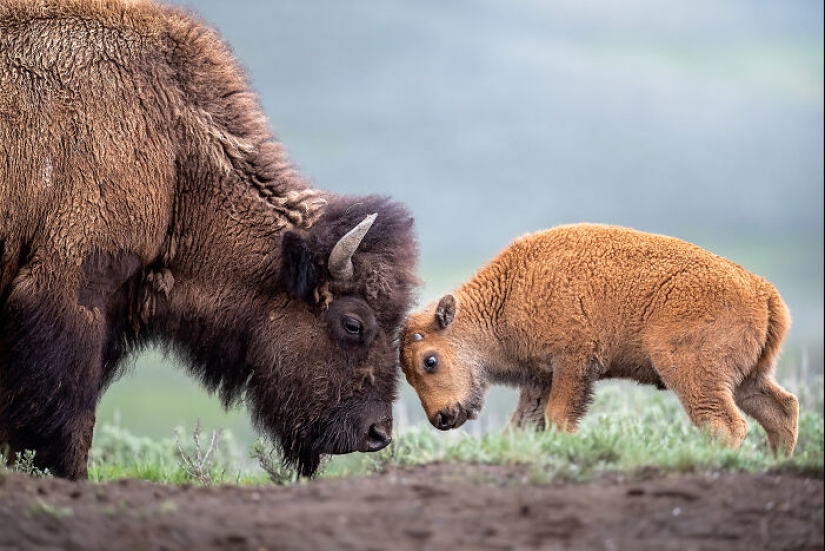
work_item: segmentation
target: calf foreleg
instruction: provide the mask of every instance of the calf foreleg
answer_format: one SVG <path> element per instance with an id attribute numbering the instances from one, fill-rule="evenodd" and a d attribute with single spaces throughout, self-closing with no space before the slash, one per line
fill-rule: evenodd
<path id="1" fill-rule="evenodd" d="M 583 417 L 592 401 L 593 389 L 594 384 L 598 377 L 596 366 L 586 354 L 571 355 L 554 358 L 553 363 L 552 386 L 546 403 L 546 422 L 548 426 L 553 426 L 571 432 L 575 431 L 579 420 Z"/>
<path id="2" fill-rule="evenodd" d="M 532 428 L 538 431 L 545 430 L 545 413 L 550 392 L 550 385 L 544 386 L 526 384 L 521 387 L 517 406 L 513 413 L 507 429 L 523 429 Z"/>

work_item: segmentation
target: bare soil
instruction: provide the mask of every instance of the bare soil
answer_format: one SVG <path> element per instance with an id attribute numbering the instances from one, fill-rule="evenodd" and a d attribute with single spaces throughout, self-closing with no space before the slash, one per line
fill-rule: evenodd
<path id="1" fill-rule="evenodd" d="M 395 468 L 368 477 L 318 480 L 287 486 L 168 486 L 132 480 L 103 484 L 76 483 L 55 479 L 34 479 L 17 473 L 0 480 L 0 549 L 81 549 L 85 550 L 180 549 L 228 550 L 327 549 L 449 549 L 704 550 L 823 550 L 823 479 L 789 474 L 702 473 L 677 475 L 647 472 L 628 480 L 615 474 L 584 484 L 561 483 L 537 484 L 530 481 L 529 469 L 517 466 L 482 466 L 462 464 L 431 464 L 426 466 Z"/>

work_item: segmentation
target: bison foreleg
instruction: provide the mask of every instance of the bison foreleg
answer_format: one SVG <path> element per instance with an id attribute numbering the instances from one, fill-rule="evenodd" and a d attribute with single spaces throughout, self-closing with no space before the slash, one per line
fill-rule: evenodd
<path id="1" fill-rule="evenodd" d="M 32 278 L 15 281 L 0 314 L 0 433 L 10 446 L 12 453 L 30 449 L 35 451 L 35 464 L 41 468 L 47 468 L 55 475 L 74 479 L 87 477 L 86 461 L 93 431 L 95 407 L 99 393 L 102 345 L 105 334 L 103 316 L 98 309 L 90 310 L 78 305 L 74 296 L 42 290 Z"/>

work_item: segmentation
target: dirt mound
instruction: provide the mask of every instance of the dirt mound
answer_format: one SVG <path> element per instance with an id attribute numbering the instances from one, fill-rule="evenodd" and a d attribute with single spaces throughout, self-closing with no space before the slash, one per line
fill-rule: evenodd
<path id="1" fill-rule="evenodd" d="M 428 466 L 397 468 L 370 477 L 312 481 L 287 487 L 267 486 L 174 487 L 130 480 L 98 485 L 12 475 L 0 480 L 0 549 L 130 549 L 526 549 L 677 550 L 743 549 L 823 549 L 823 480 L 784 474 L 707 473 L 683 475 L 648 474 L 629 481 L 615 475 L 586 484 L 533 484 L 528 469 L 517 467 L 432 464 Z"/>

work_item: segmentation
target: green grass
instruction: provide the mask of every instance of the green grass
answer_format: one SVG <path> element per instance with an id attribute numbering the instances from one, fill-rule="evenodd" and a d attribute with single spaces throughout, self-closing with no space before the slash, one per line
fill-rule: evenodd
<path id="1" fill-rule="evenodd" d="M 519 464 L 528 466 L 531 482 L 547 482 L 553 480 L 586 481 L 602 473 L 617 472 L 631 476 L 640 470 L 652 468 L 669 472 L 736 470 L 755 472 L 781 469 L 823 478 L 825 424 L 823 417 L 823 382 L 820 376 L 799 388 L 790 388 L 800 396 L 801 407 L 799 443 L 792 458 L 776 458 L 770 453 L 764 431 L 750 419 L 747 437 L 739 450 L 729 450 L 710 441 L 702 431 L 692 426 L 672 393 L 659 391 L 625 382 L 612 382 L 599 385 L 595 400 L 577 433 L 517 431 L 504 433 L 500 431 L 473 436 L 467 431 L 439 432 L 428 425 L 418 424 L 400 432 L 390 447 L 375 454 L 354 454 L 327 458 L 320 473 L 321 478 L 362 475 L 380 471 L 394 465 L 414 465 L 437 461 L 489 464 Z M 90 461 L 90 481 L 101 482 L 127 477 L 174 484 L 197 482 L 198 478 L 183 468 L 182 453 L 190 457 L 197 456 L 191 434 L 179 431 L 179 436 L 159 439 L 135 436 L 125 429 L 112 425 L 103 425 L 98 429 Z M 223 433 L 211 452 L 214 462 L 204 475 L 211 484 L 268 484 L 270 477 L 281 484 L 295 481 L 277 468 L 277 458 L 260 442 L 251 450 L 242 449 L 229 433 Z M 205 453 L 212 434 L 207 430 L 201 436 L 201 452 Z"/>
<path id="2" fill-rule="evenodd" d="M 89 458 L 89 479 L 93 482 L 103 482 L 125 478 L 134 478 L 170 484 L 181 484 L 199 481 L 198 477 L 186 469 L 183 455 L 194 458 L 198 452 L 190 434 L 181 428 L 175 429 L 176 436 L 158 439 L 135 435 L 126 429 L 115 425 L 105 424 L 96 430 L 95 441 Z M 241 455 L 241 449 L 230 432 L 220 431 L 215 438 L 215 445 L 210 447 L 213 431 L 201 435 L 201 451 L 204 456 L 208 450 L 212 462 L 204 462 L 204 476 L 213 484 L 246 484 L 261 483 L 267 480 L 267 475 Z"/>
<path id="3" fill-rule="evenodd" d="M 770 452 L 765 434 L 759 425 L 750 420 L 748 434 L 740 450 L 730 450 L 710 441 L 702 431 L 691 425 L 678 402 L 671 393 L 656 392 L 626 383 L 613 383 L 600 390 L 588 416 L 583 420 L 577 433 L 520 431 L 505 433 L 488 433 L 476 438 L 465 433 L 441 434 L 427 426 L 418 426 L 401 434 L 391 448 L 369 456 L 354 456 L 348 465 L 342 461 L 330 462 L 324 474 L 328 476 L 360 474 L 392 464 L 406 465 L 440 461 L 470 462 L 485 464 L 528 464 L 536 481 L 559 479 L 585 481 L 600 473 L 609 472 L 632 473 L 644 468 L 654 468 L 672 472 L 727 470 L 758 471 L 787 470 L 823 477 L 823 443 L 823 416 L 822 379 L 812 385 L 810 395 L 803 395 L 799 442 L 792 458 L 775 458 Z"/>

